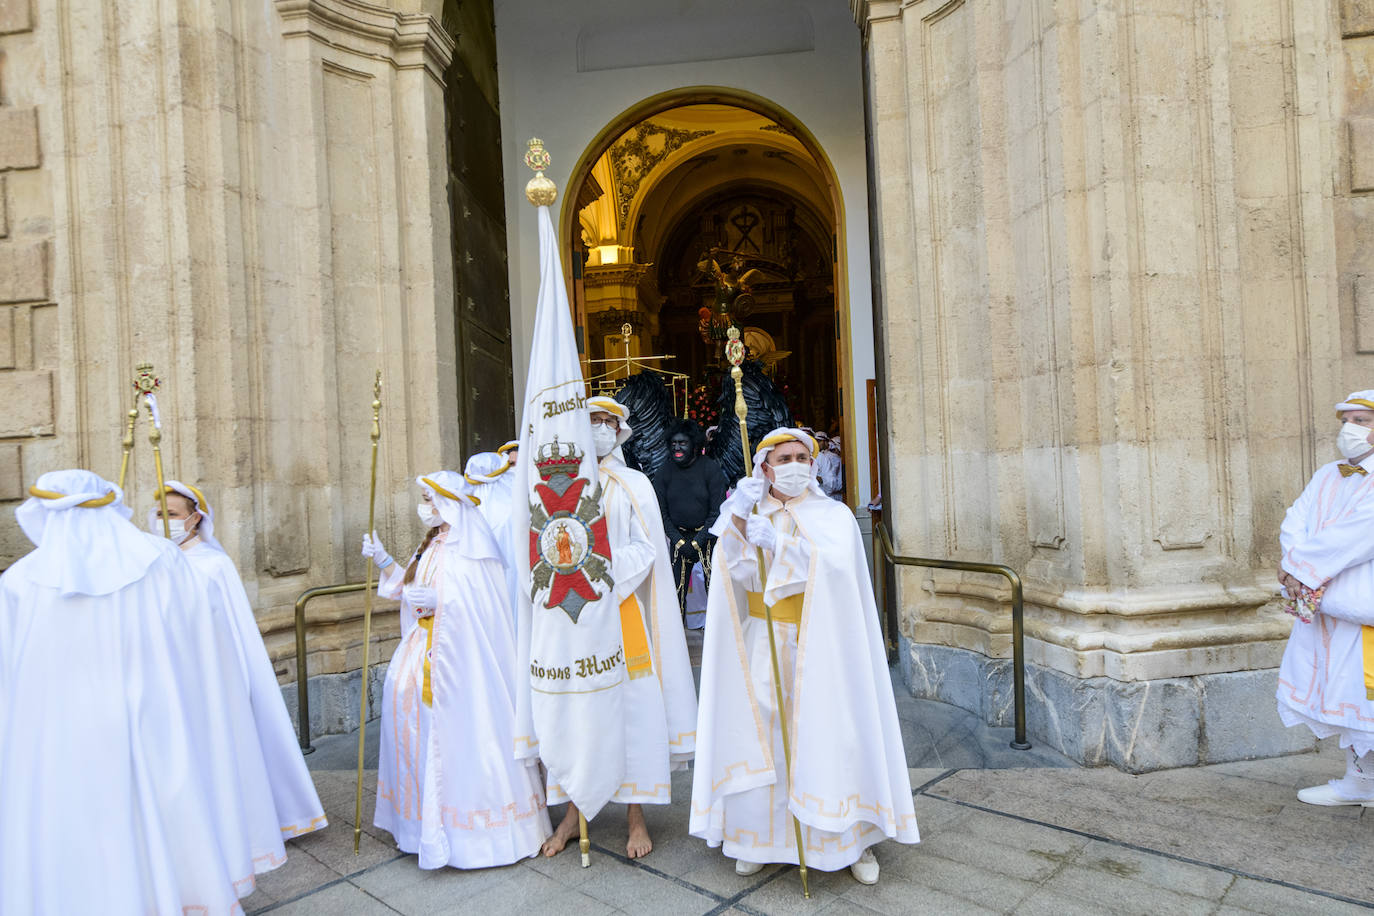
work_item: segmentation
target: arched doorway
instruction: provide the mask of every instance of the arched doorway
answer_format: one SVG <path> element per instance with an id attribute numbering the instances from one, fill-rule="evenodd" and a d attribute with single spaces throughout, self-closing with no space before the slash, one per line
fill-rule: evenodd
<path id="1" fill-rule="evenodd" d="M 589 377 L 615 367 L 605 359 L 673 357 L 654 363 L 689 376 L 688 386 L 699 393 L 720 351 L 699 314 L 716 295 L 711 263 L 749 278 L 750 304 L 739 323 L 752 350 L 784 390 L 798 421 L 845 437 L 846 468 L 852 468 L 852 403 L 846 403 L 842 382 L 848 359 L 848 307 L 843 256 L 843 209 L 832 167 L 809 133 L 786 112 L 758 97 L 721 88 L 677 90 L 638 104 L 608 125 L 584 152 L 572 174 L 563 208 L 563 234 L 574 312 Z M 628 346 L 621 328 L 632 325 Z"/>

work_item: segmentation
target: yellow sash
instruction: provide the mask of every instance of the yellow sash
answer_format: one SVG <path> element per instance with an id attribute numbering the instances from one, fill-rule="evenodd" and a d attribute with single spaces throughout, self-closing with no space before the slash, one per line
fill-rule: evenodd
<path id="1" fill-rule="evenodd" d="M 1363 661 L 1364 679 L 1367 699 L 1374 700 L 1374 626 L 1362 626 L 1362 633 Z"/>
<path id="2" fill-rule="evenodd" d="M 422 700 L 426 706 L 432 706 L 432 694 L 430 657 L 432 648 L 434 616 L 420 617 L 416 623 L 427 631 L 423 668 L 422 691 Z"/>
<path id="3" fill-rule="evenodd" d="M 625 652 L 626 663 L 630 678 L 635 679 L 652 673 L 652 663 L 643 618 L 638 601 L 632 593 L 619 604 L 623 645 Z"/>
<path id="4" fill-rule="evenodd" d="M 775 623 L 785 623 L 799 625 L 802 616 L 803 600 L 803 594 L 799 593 L 779 600 L 772 607 L 772 618 Z M 767 620 L 762 593 L 750 591 L 747 594 L 750 617 Z"/>

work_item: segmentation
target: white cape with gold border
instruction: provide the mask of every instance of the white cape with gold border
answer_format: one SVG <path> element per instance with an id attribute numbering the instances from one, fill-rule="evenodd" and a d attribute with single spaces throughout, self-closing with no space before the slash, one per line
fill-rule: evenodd
<path id="1" fill-rule="evenodd" d="M 283 838 L 299 836 L 327 826 L 327 821 L 315 787 L 305 762 L 271 662 L 241 580 L 232 560 L 222 551 L 201 542 L 183 551 L 192 566 L 209 579 L 211 587 L 217 589 L 229 624 L 235 635 L 240 667 L 249 693 L 255 723 L 271 786 L 271 799 Z"/>
<path id="2" fill-rule="evenodd" d="M 789 505 L 809 557 L 800 625 L 776 624 L 792 749 L 791 779 L 784 772 L 766 624 L 748 615 L 746 590 L 729 572 L 728 555 L 742 556 L 743 539 L 730 523 L 715 547 L 706 623 L 690 831 L 731 856 L 753 862 L 798 862 L 789 811 L 804 825 L 807 865 L 831 871 L 854 863 L 865 848 L 887 837 L 910 844 L 919 841 L 908 773 L 893 693 L 862 543 L 854 518 L 844 505 L 811 492 Z"/>
<path id="3" fill-rule="evenodd" d="M 434 542 L 421 559 L 416 582 L 437 590 L 438 604 L 429 654 L 432 706 L 424 704 L 422 692 L 428 630 L 416 624 L 417 611 L 402 599 L 402 638 L 388 666 L 383 695 L 375 825 L 392 833 L 401 851 L 418 854 L 420 868 L 480 868 L 509 864 L 535 854 L 551 831 L 536 761 L 514 758 L 516 647 L 502 563 L 494 551 L 479 559 L 461 554 L 462 545 Z M 378 587 L 382 598 L 402 598 L 403 567 L 398 561 Z M 486 526 L 472 509 L 473 523 Z"/>

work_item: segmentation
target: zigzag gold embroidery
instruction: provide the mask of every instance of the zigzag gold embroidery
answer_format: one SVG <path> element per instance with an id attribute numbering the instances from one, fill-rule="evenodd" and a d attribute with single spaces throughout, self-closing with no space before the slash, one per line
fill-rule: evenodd
<path id="1" fill-rule="evenodd" d="M 527 819 L 536 815 L 540 807 L 540 801 L 537 794 L 530 794 L 528 808 L 520 810 L 518 802 L 514 802 L 499 809 L 502 818 L 498 819 L 493 815 L 492 809 L 474 809 L 464 812 L 449 806 L 440 806 L 440 823 L 445 827 L 464 830 L 489 829 L 507 827 L 514 821 Z M 480 816 L 485 821 L 481 826 L 476 825 L 476 821 Z"/>
<path id="2" fill-rule="evenodd" d="M 304 827 L 294 824 L 287 827 L 281 827 L 281 832 L 285 838 L 291 838 L 312 832 L 328 825 L 327 817 L 324 814 L 313 819 Z"/>

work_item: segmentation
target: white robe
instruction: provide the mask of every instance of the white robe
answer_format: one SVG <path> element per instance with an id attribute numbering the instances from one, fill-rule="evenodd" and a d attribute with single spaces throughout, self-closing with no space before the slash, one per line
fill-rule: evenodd
<path id="1" fill-rule="evenodd" d="M 192 566 L 208 579 L 210 587 L 217 591 L 217 602 L 227 609 L 226 618 L 235 637 L 239 666 L 249 693 L 257 732 L 271 784 L 271 798 L 256 799 L 244 798 L 243 804 L 268 804 L 284 838 L 299 836 L 327 826 L 327 820 L 302 754 L 272 666 L 241 580 L 233 563 L 223 551 L 197 541 L 183 552 Z"/>
<path id="2" fill-rule="evenodd" d="M 779 534 L 778 548 L 768 556 L 767 603 L 804 593 L 800 624 L 774 622 L 792 754 L 791 778 L 785 768 L 766 622 L 748 615 L 747 591 L 758 591 L 757 552 L 729 522 L 717 542 L 705 630 L 698 738 L 689 831 L 732 857 L 754 863 L 798 862 L 792 813 L 802 822 L 807 866 L 829 871 L 852 865 L 866 848 L 888 837 L 910 844 L 919 840 L 901 734 L 861 539 L 854 518 L 843 505 L 810 490 L 785 505 L 766 495 L 759 508 Z"/>
<path id="3" fill-rule="evenodd" d="M 423 678 L 428 632 L 416 623 L 422 615 L 402 599 L 402 638 L 387 670 L 383 696 L 375 825 L 392 833 L 401 851 L 418 854 L 420 868 L 478 868 L 505 865 L 536 854 L 552 831 L 535 762 L 513 758 L 515 641 L 501 561 L 494 557 L 476 559 L 460 554 L 460 546 L 436 539 L 422 555 L 415 582 L 437 590 L 438 598 L 430 655 L 432 706 L 423 703 Z M 390 566 L 379 585 L 379 595 L 389 599 L 402 598 L 404 568 L 400 562 Z"/>
<path id="4" fill-rule="evenodd" d="M 1285 516 L 1280 533 L 1283 568 L 1310 588 L 1327 587 L 1312 623 L 1295 621 L 1280 667 L 1277 697 L 1279 714 L 1285 725 L 1307 725 L 1319 739 L 1338 735 L 1341 747 L 1352 747 L 1361 755 L 1374 750 L 1374 701 L 1366 696 L 1362 647 L 1362 625 L 1374 625 L 1374 487 L 1374 457 L 1363 462 L 1370 474 L 1342 477 L 1335 461 L 1319 469 Z"/>
<path id="5" fill-rule="evenodd" d="M 255 876 L 285 863 L 285 851 L 275 819 L 240 799 L 271 797 L 268 780 L 226 610 L 214 605 L 200 579 L 173 544 L 131 528 L 125 537 L 146 539 L 159 553 L 141 577 L 106 595 L 65 595 L 25 577 L 26 556 L 0 576 L 0 913 L 34 916 L 98 913 L 108 916 L 191 913 L 218 916 L 242 912 L 238 900 L 255 889 Z"/>
<path id="6" fill-rule="evenodd" d="M 608 537 L 610 541 L 617 603 L 633 592 L 642 613 L 651 657 L 652 676 L 627 679 L 624 689 L 625 773 L 611 800 L 621 803 L 669 804 L 671 800 L 671 771 L 685 767 L 695 754 L 696 695 L 657 498 L 648 477 L 627 467 L 616 451 L 602 460 L 600 470 Z M 567 801 L 566 794 L 551 780 L 548 789 L 550 805 Z"/>

